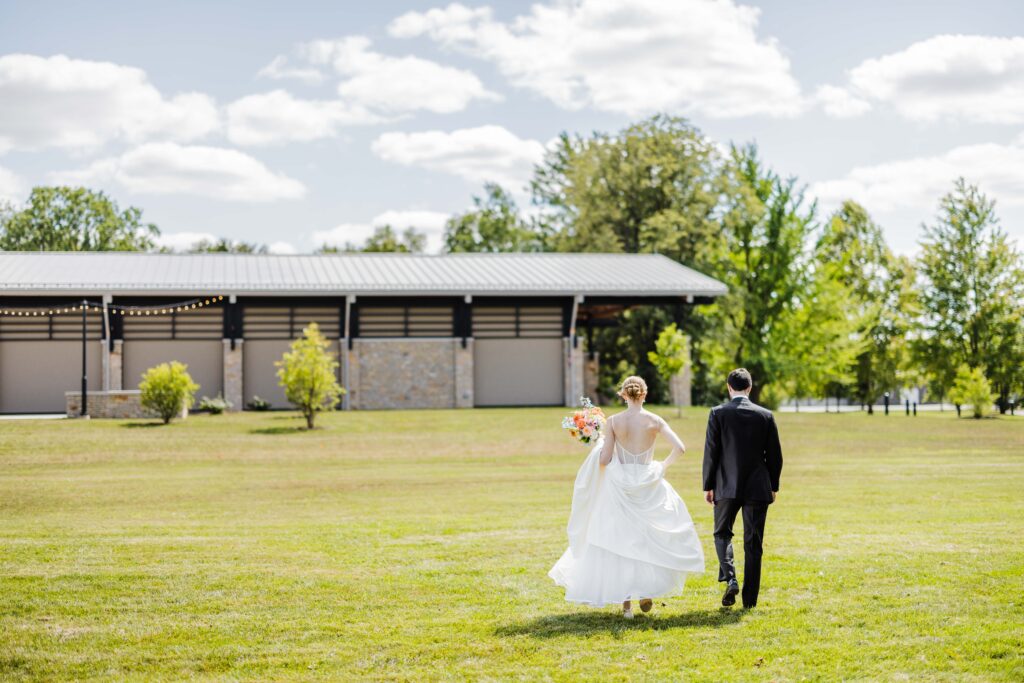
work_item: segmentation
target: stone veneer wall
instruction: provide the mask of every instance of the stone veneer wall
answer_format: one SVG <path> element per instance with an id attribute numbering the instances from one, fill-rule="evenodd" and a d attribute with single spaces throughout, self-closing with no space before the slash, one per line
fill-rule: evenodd
<path id="1" fill-rule="evenodd" d="M 588 396 L 595 404 L 599 404 L 598 397 L 599 367 L 600 353 L 594 352 L 592 359 L 589 354 L 585 354 L 583 386 L 584 388 L 584 395 Z"/>
<path id="2" fill-rule="evenodd" d="M 119 391 L 123 389 L 123 340 L 115 339 L 113 342 L 113 349 L 109 351 L 108 360 L 109 386 L 106 388 L 111 391 Z"/>
<path id="3" fill-rule="evenodd" d="M 243 409 L 243 340 L 239 339 L 235 340 L 235 348 L 231 348 L 231 340 L 223 339 L 223 397 L 231 406 L 228 410 L 235 412 Z"/>
<path id="4" fill-rule="evenodd" d="M 686 365 L 683 370 L 672 377 L 670 381 L 670 388 L 671 398 L 674 405 L 679 406 L 687 407 L 692 405 L 692 393 L 691 389 L 692 379 L 691 365 Z"/>
<path id="5" fill-rule="evenodd" d="M 149 417 L 148 412 L 143 410 L 140 403 L 140 390 L 129 390 L 125 391 L 88 392 L 88 416 L 96 418 L 134 418 Z M 81 391 L 75 392 L 65 392 L 66 411 L 67 417 L 79 417 L 81 407 Z"/>
<path id="6" fill-rule="evenodd" d="M 565 365 L 564 379 L 565 405 L 569 407 L 579 406 L 581 396 L 584 392 L 585 362 L 584 342 L 581 338 L 574 349 L 570 338 L 566 337 L 563 341 L 563 361 Z"/>
<path id="7" fill-rule="evenodd" d="M 461 396 L 468 392 L 471 400 L 472 392 L 466 385 L 466 371 L 472 384 L 472 348 L 461 349 L 461 339 L 438 338 L 403 339 L 355 339 L 349 355 L 349 376 L 347 389 L 350 393 L 350 408 L 355 409 L 431 408 L 452 408 L 467 400 Z M 460 390 L 460 399 L 456 399 L 457 383 Z M 469 362 L 464 356 L 469 353 Z"/>
<path id="8" fill-rule="evenodd" d="M 455 408 L 474 408 L 474 342 L 473 338 L 468 338 L 464 349 L 460 339 L 453 340 L 454 347 L 455 397 Z"/>

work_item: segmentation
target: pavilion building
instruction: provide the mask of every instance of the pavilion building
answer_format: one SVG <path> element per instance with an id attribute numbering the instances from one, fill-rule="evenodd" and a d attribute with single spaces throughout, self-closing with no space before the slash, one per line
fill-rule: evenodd
<path id="1" fill-rule="evenodd" d="M 596 327 L 614 325 L 624 308 L 649 305 L 668 307 L 678 315 L 684 306 L 710 302 L 727 291 L 722 283 L 660 255 L 531 253 L 426 255 L 371 253 L 307 255 L 185 254 L 119 252 L 0 252 L 0 413 L 50 413 L 66 411 L 67 393 L 80 390 L 84 357 L 88 391 L 100 395 L 136 388 L 145 369 L 172 359 L 186 363 L 203 396 L 223 395 L 238 410 L 257 395 L 279 408 L 288 407 L 273 366 L 309 322 L 317 322 L 339 356 L 339 378 L 346 390 L 344 409 L 417 408 L 576 404 L 580 394 L 594 395 L 598 358 L 586 352 L 588 333 Z"/>

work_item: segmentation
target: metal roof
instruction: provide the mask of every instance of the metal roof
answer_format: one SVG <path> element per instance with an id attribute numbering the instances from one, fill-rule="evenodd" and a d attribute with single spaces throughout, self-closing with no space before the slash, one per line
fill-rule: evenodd
<path id="1" fill-rule="evenodd" d="M 142 295 L 205 292 L 228 294 L 294 295 L 363 294 L 388 295 L 563 295 L 582 294 L 592 296 L 717 296 L 726 293 L 725 284 L 658 254 L 556 253 L 445 254 L 355 253 L 303 255 L 227 254 L 223 253 L 189 254 L 122 252 L 0 252 L 0 295 L 66 295 L 80 292 Z"/>

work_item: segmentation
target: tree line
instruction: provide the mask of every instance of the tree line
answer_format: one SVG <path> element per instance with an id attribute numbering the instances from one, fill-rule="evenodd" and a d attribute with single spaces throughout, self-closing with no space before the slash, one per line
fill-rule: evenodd
<path id="1" fill-rule="evenodd" d="M 925 386 L 931 399 L 960 395 L 965 376 L 986 381 L 1003 411 L 1024 390 L 1024 260 L 999 223 L 993 201 L 965 179 L 958 179 L 938 202 L 936 217 L 925 226 L 915 259 L 893 253 L 881 228 L 863 207 L 850 199 L 824 217 L 796 177 L 783 177 L 764 162 L 753 143 L 721 149 L 686 120 L 659 114 L 613 133 L 562 134 L 535 169 L 529 187 L 532 207 L 524 212 L 505 188 L 487 183 L 471 209 L 448 219 L 443 244 L 446 252 L 510 252 L 537 251 L 658 253 L 727 283 L 729 293 L 708 306 L 637 307 L 621 313 L 618 326 L 593 329 L 590 344 L 601 356 L 599 391 L 608 397 L 623 375 L 643 375 L 655 400 L 665 400 L 669 389 L 651 354 L 661 333 L 674 322 L 689 336 L 695 402 L 709 404 L 721 400 L 722 378 L 731 367 L 746 366 L 756 378 L 752 399 L 772 406 L 790 397 L 837 396 L 871 407 L 886 391 Z M 139 209 L 121 210 L 106 195 L 81 188 L 34 188 L 25 207 L 0 210 L 0 248 L 8 250 L 155 249 L 156 226 L 142 222 Z M 323 246 L 320 251 L 422 251 L 427 243 L 421 231 L 380 226 L 363 245 Z M 263 245 L 222 240 L 195 245 L 199 251 L 266 251 Z"/>

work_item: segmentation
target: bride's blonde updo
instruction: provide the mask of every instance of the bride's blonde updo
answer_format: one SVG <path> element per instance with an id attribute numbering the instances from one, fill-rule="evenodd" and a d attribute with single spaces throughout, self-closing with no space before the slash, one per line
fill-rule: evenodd
<path id="1" fill-rule="evenodd" d="M 645 380 L 641 377 L 633 375 L 626 378 L 623 382 L 617 394 L 624 400 L 640 401 L 646 396 L 648 389 Z"/>

